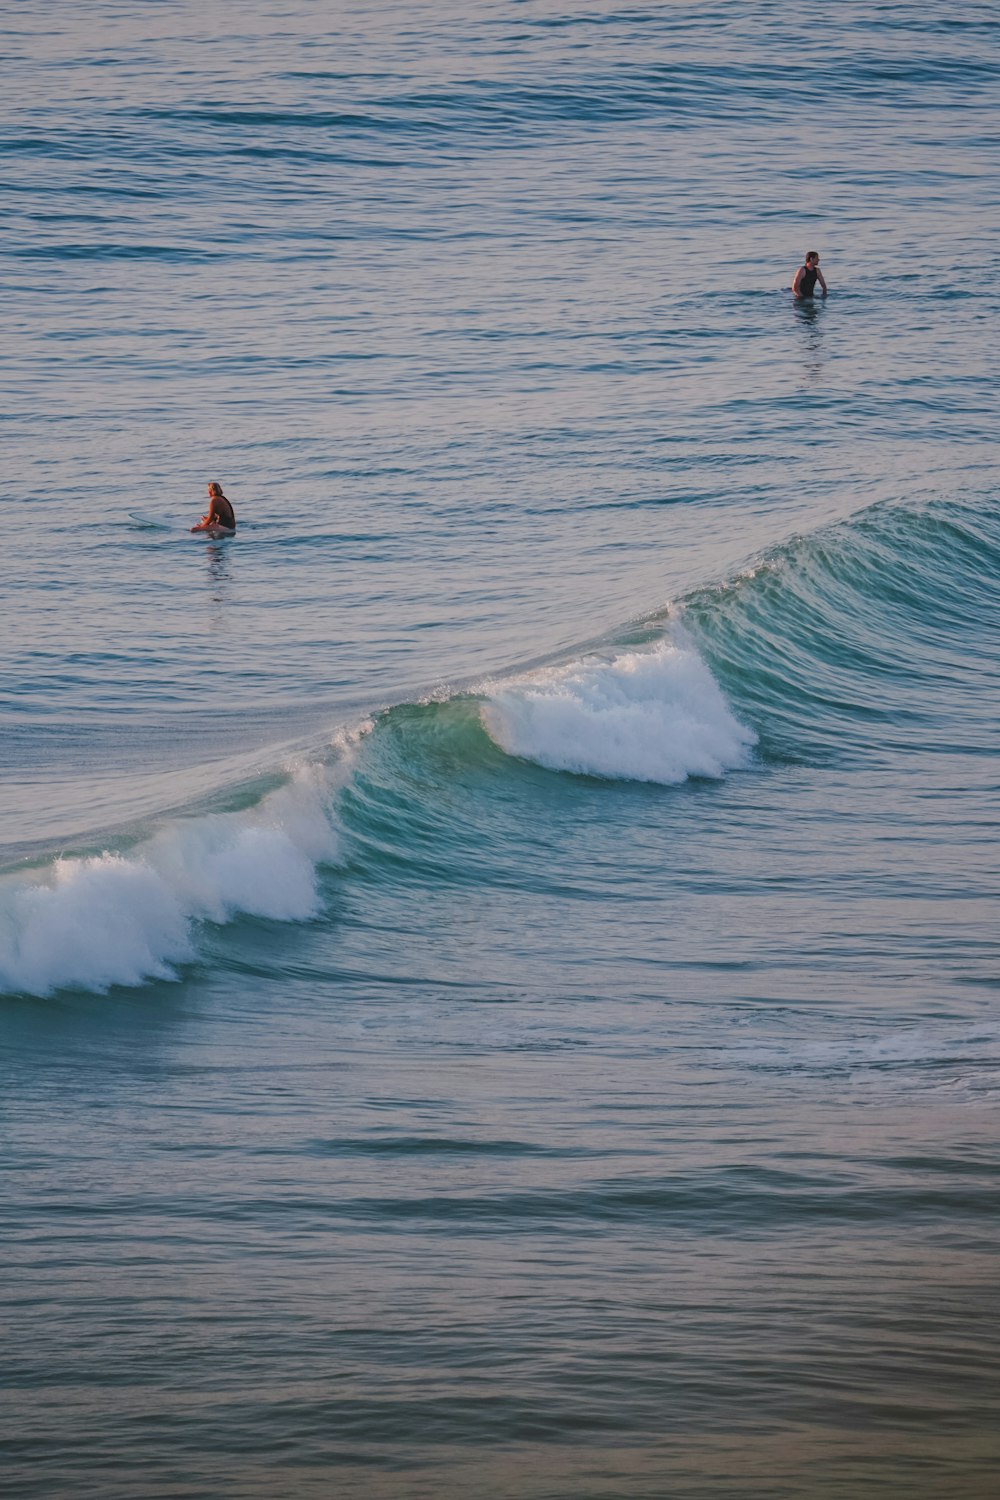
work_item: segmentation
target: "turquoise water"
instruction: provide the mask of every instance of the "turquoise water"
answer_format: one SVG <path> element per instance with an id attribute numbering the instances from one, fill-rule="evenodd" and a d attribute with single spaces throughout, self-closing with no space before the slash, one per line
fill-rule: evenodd
<path id="1" fill-rule="evenodd" d="M 310 5 L 31 1 L 4 12 L 5 392 L 0 937 L 5 1468 L 19 1497 L 299 1497 L 987 1497 L 996 1493 L 1000 1416 L 996 706 L 1000 698 L 996 419 L 998 42 L 993 5 L 842 5 L 821 15 L 760 5 Z M 232 542 L 190 537 L 209 478 L 222 482 L 240 521 Z M 832 289 L 827 304 L 793 306 L 790 277 L 814 244 Z"/>

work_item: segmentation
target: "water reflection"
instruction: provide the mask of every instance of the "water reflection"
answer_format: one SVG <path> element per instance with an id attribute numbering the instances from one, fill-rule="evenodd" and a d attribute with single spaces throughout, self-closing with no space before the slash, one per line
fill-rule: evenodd
<path id="1" fill-rule="evenodd" d="M 228 543 L 224 541 L 207 543 L 206 548 L 212 602 L 220 606 L 228 603 L 231 583 L 231 568 Z M 220 612 L 217 623 L 221 623 L 222 617 Z"/>
<path id="2" fill-rule="evenodd" d="M 812 385 L 820 375 L 823 367 L 822 321 L 826 308 L 825 300 L 808 298 L 793 299 L 794 315 L 804 334 L 806 358 L 805 363 L 805 372 L 808 383 Z"/>

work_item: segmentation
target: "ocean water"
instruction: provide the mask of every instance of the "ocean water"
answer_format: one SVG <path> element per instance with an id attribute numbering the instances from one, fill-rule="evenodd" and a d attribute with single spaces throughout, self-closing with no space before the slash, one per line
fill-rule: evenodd
<path id="1" fill-rule="evenodd" d="M 0 1001 L 2 1468 L 18 1500 L 314 1497 L 987 1500 L 1000 1489 L 1000 942 L 996 928 L 1000 568 L 996 395 L 1000 51 L 995 4 L 639 4 L 581 0 L 305 4 L 305 0 L 26 0 L 0 7 L 3 349 Z M 188 535 L 214 478 L 235 503 L 239 534 L 222 543 Z M 826 303 L 793 305 L 790 277 L 815 245 L 832 291 Z"/>

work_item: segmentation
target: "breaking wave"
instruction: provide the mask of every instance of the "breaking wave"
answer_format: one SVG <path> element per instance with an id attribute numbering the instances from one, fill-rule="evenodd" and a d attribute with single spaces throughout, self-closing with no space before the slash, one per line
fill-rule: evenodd
<path id="1" fill-rule="evenodd" d="M 311 764 L 295 770 L 288 781 L 248 812 L 213 814 L 171 823 L 126 853 L 106 851 L 86 857 L 58 858 L 42 871 L 6 877 L 0 887 L 0 986 L 7 992 L 45 996 L 64 987 L 103 992 L 113 985 L 135 986 L 152 979 L 175 979 L 178 965 L 195 958 L 194 929 L 199 922 L 223 923 L 241 914 L 280 921 L 304 921 L 319 914 L 318 869 L 339 859 L 338 833 L 329 805 L 336 769 Z"/>
<path id="2" fill-rule="evenodd" d="M 876 507 L 820 533 L 792 539 L 735 578 L 697 591 L 621 640 L 564 660 L 386 707 L 288 773 L 282 785 L 245 810 L 171 818 L 141 842 L 51 860 L 46 867 L 0 879 L 0 991 L 45 996 L 65 987 L 98 991 L 172 978 L 199 954 L 198 926 L 245 917 L 288 922 L 307 921 L 321 914 L 320 870 L 341 863 L 341 839 L 351 842 L 352 865 L 375 880 L 490 880 L 502 864 L 510 881 L 524 875 L 524 822 L 507 811 L 534 795 L 517 764 L 580 776 L 669 786 L 746 769 L 756 759 L 789 762 L 877 758 L 894 770 L 909 749 L 992 752 L 995 735 L 997 601 L 994 583 L 1000 539 L 991 511 L 953 502 L 929 507 Z"/>
<path id="3" fill-rule="evenodd" d="M 660 641 L 652 650 L 623 651 L 609 659 L 594 655 L 564 666 L 546 668 L 492 690 L 480 713 L 490 737 L 506 752 L 552 769 L 606 778 L 675 784 L 692 777 L 719 778 L 727 771 L 747 766 L 757 735 L 734 715 L 722 692 L 688 635 L 676 625 L 671 638 Z"/>

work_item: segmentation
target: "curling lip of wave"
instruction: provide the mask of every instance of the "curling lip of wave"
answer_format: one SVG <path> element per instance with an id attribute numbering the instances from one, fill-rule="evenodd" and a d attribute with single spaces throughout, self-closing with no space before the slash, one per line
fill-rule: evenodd
<path id="1" fill-rule="evenodd" d="M 491 689 L 481 709 L 482 723 L 493 740 L 507 753 L 552 769 L 605 778 L 675 784 L 692 777 L 720 778 L 728 770 L 746 767 L 758 736 L 737 719 L 687 633 L 675 623 L 671 637 L 650 650 L 622 652 L 609 660 L 595 655 L 569 665 L 545 668 Z"/>

